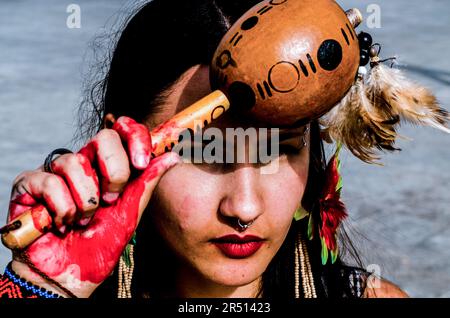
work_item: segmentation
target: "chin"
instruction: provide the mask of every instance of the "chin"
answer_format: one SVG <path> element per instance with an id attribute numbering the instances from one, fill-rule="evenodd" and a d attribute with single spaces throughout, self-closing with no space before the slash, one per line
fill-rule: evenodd
<path id="1" fill-rule="evenodd" d="M 238 287 L 246 285 L 251 283 L 258 279 L 262 275 L 266 268 L 265 263 L 259 262 L 259 264 L 257 260 L 250 262 L 246 260 L 232 260 L 225 262 L 221 261 L 218 261 L 217 265 L 211 265 L 211 267 L 208 271 L 210 275 L 207 275 L 209 279 L 213 281 L 218 284 L 231 287 Z"/>

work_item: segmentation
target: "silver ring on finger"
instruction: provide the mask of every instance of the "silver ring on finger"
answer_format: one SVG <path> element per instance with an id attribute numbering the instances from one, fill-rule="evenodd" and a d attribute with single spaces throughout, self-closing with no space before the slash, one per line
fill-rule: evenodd
<path id="1" fill-rule="evenodd" d="M 71 154 L 74 153 L 70 150 L 65 148 L 59 148 L 54 150 L 46 157 L 46 158 L 44 162 L 44 170 L 45 172 L 54 174 L 53 169 L 52 171 L 51 165 L 54 160 L 54 156 L 57 155 Z"/>

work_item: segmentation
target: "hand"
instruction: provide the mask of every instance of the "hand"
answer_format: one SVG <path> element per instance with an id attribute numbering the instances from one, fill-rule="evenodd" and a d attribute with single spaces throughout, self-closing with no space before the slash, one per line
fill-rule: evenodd
<path id="1" fill-rule="evenodd" d="M 111 129 L 103 129 L 84 147 L 76 154 L 67 154 L 59 157 L 51 163 L 54 174 L 44 172 L 42 167 L 37 170 L 22 173 L 16 179 L 11 198 L 8 221 L 13 219 L 30 209 L 42 209 L 43 204 L 52 216 L 54 223 L 54 230 L 42 236 L 27 248 L 27 254 L 36 267 L 79 297 L 88 297 L 112 272 L 121 254 L 134 232 L 153 191 L 162 175 L 170 168 L 181 161 L 176 153 L 167 153 L 150 161 L 151 147 L 150 135 L 146 127 L 127 117 L 120 117 Z M 41 286 L 63 294 L 59 289 L 48 284 L 15 257 L 12 268 L 24 278 Z M 139 171 L 138 176 L 130 181 L 130 164 L 135 169 Z M 104 204 L 99 204 L 101 198 Z"/>

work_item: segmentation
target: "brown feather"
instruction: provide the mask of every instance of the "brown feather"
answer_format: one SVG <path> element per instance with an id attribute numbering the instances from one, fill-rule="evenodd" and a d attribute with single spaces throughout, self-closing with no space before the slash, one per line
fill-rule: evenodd
<path id="1" fill-rule="evenodd" d="M 406 79 L 401 71 L 387 67 L 380 63 L 372 68 L 366 85 L 361 75 L 340 103 L 320 120 L 324 128 L 324 135 L 328 135 L 331 139 L 344 145 L 358 158 L 368 163 L 375 163 L 379 158 L 376 154 L 376 150 L 394 151 L 398 150 L 394 146 L 397 137 L 396 128 L 402 120 L 415 124 L 427 125 L 449 133 L 448 123 L 450 118 L 449 114 L 445 109 L 441 108 L 435 96 L 427 89 Z"/>
<path id="2" fill-rule="evenodd" d="M 363 81 L 360 77 L 339 104 L 326 115 L 321 121 L 326 133 L 334 140 L 343 144 L 357 157 L 362 160 L 369 163 L 375 163 L 379 158 L 376 154 L 375 149 L 382 150 L 395 151 L 394 144 L 397 134 L 394 127 L 398 122 L 398 118 L 392 114 L 389 108 L 375 108 L 371 102 L 367 97 Z"/>
<path id="3" fill-rule="evenodd" d="M 435 96 L 427 89 L 407 79 L 400 70 L 391 68 L 381 64 L 373 68 L 367 82 L 367 94 L 376 108 L 390 109 L 392 114 L 400 117 L 400 119 L 405 120 L 413 124 L 418 124 L 430 126 L 441 130 L 450 133 L 450 129 L 448 128 L 449 114 L 445 109 L 441 108 Z"/>

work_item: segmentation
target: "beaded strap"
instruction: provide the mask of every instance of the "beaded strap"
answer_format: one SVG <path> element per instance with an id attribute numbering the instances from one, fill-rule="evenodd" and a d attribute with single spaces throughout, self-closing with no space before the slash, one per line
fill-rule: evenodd
<path id="1" fill-rule="evenodd" d="M 306 244 L 303 239 L 299 231 L 296 241 L 295 246 L 295 282 L 295 298 L 300 298 L 300 273 L 302 280 L 303 294 L 304 298 L 317 298 L 317 295 L 311 265 L 307 248 Z"/>
<path id="2" fill-rule="evenodd" d="M 11 263 L 9 263 L 6 268 L 3 277 L 0 277 L 0 297 L 15 298 L 63 298 L 62 296 L 35 285 L 29 282 L 22 278 L 12 270 Z"/>

